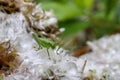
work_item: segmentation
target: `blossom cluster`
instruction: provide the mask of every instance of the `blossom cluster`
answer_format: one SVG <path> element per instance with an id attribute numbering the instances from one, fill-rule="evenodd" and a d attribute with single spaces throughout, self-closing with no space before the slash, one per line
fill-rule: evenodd
<path id="1" fill-rule="evenodd" d="M 19 55 L 19 59 L 17 59 L 19 63 L 17 67 L 8 75 L 1 74 L 0 77 L 1 78 L 5 80 L 119 80 L 120 78 L 120 53 L 120 43 L 119 45 L 120 40 L 120 36 L 119 34 L 111 36 L 107 36 L 102 38 L 101 39 L 96 41 L 88 42 L 88 46 L 90 46 L 92 50 L 92 51 L 78 58 L 71 56 L 69 51 L 63 49 L 58 46 L 57 45 L 55 49 L 49 48 L 48 50 L 45 48 L 39 49 L 38 43 L 35 40 L 32 35 L 32 33 L 34 33 L 40 36 L 40 35 L 51 38 L 54 40 L 56 37 L 62 30 L 57 28 L 57 20 L 53 14 L 52 12 L 43 11 L 40 7 L 38 9 L 38 6 L 31 4 L 33 3 L 21 2 L 24 0 L 14 0 L 16 4 L 20 1 L 21 5 L 17 5 L 15 9 L 14 8 L 11 10 L 16 10 L 17 7 L 19 10 L 13 12 L 13 13 L 6 9 L 4 5 L 0 5 L 2 8 L 0 11 L 0 42 L 8 42 L 9 40 L 10 45 L 15 49 L 17 54 Z M 0 0 L 0 2 L 4 3 L 5 5 L 5 0 Z M 33 9 L 29 11 L 28 9 L 30 8 L 33 7 Z M 8 2 L 8 7 L 12 6 Z M 49 53 L 51 55 L 48 55 L 48 51 Z"/>

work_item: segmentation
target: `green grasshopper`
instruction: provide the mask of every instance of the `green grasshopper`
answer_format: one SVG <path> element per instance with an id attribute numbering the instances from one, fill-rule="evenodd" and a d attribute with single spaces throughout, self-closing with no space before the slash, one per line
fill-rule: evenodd
<path id="1" fill-rule="evenodd" d="M 55 48 L 57 44 L 53 41 L 50 39 L 43 37 L 39 37 L 35 34 L 34 33 L 32 34 L 35 40 L 38 44 L 40 48 L 46 48 L 48 53 L 48 54 L 50 60 L 50 55 L 48 49 L 50 48 L 54 49 Z"/>

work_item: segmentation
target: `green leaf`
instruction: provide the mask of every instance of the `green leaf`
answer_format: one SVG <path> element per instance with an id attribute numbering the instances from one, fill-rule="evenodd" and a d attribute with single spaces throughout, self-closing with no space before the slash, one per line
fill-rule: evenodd
<path id="1" fill-rule="evenodd" d="M 116 23 L 118 23 L 119 25 L 120 21 L 120 5 L 118 5 L 115 11 L 115 19 Z"/>
<path id="2" fill-rule="evenodd" d="M 85 7 L 88 9 L 92 9 L 91 8 L 93 4 L 94 0 L 84 0 Z"/>
<path id="3" fill-rule="evenodd" d="M 105 26 L 96 26 L 96 27 L 93 31 L 95 37 L 98 38 L 103 37 L 101 36 L 111 34 L 116 31 L 117 27 L 113 25 L 112 25 L 107 27 Z"/>
<path id="4" fill-rule="evenodd" d="M 78 7 L 84 9 L 89 9 L 87 10 L 91 9 L 92 5 L 94 0 L 72 0 Z"/>
<path id="5" fill-rule="evenodd" d="M 65 21 L 72 18 L 77 16 L 81 14 L 81 13 L 80 9 L 73 4 L 74 3 L 69 2 L 65 3 L 55 2 L 48 2 L 50 3 L 46 2 L 44 2 L 43 1 L 42 6 L 45 10 L 48 10 L 53 9 L 55 14 L 59 21 Z"/>
<path id="6" fill-rule="evenodd" d="M 80 8 L 84 8 L 84 0 L 72 0 L 76 5 L 77 6 Z"/>
<path id="7" fill-rule="evenodd" d="M 60 23 L 60 26 L 65 28 L 65 31 L 63 33 L 65 37 L 73 36 L 82 30 L 86 29 L 85 28 L 89 27 L 90 23 L 88 22 L 82 22 L 78 20 L 70 20 L 72 21 L 63 22 L 65 23 Z"/>
<path id="8" fill-rule="evenodd" d="M 115 8 L 119 0 L 106 0 L 106 15 L 109 15 L 110 13 L 113 9 L 114 8 Z"/>

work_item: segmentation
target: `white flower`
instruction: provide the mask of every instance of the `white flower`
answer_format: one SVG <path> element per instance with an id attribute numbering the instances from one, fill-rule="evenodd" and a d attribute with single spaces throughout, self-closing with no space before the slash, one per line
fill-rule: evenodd
<path id="1" fill-rule="evenodd" d="M 9 75 L 5 76 L 5 80 L 41 80 L 46 79 L 65 80 L 82 80 L 86 77 L 95 80 L 101 80 L 99 79 L 106 80 L 120 80 L 120 54 L 120 42 L 120 34 L 115 35 L 110 37 L 105 37 L 97 41 L 89 42 L 88 41 L 88 45 L 92 48 L 92 52 L 89 53 L 82 56 L 78 58 L 75 58 L 67 53 L 71 53 L 67 51 L 62 48 L 58 49 L 59 48 L 57 45 L 56 49 L 48 49 L 50 55 L 49 56 L 46 48 L 40 49 L 38 49 L 38 45 L 34 39 L 31 34 L 32 31 L 31 28 L 29 33 L 28 30 L 30 27 L 30 25 L 25 16 L 22 12 L 14 13 L 9 14 L 0 12 L 0 42 L 2 42 L 10 40 L 10 43 L 14 46 L 18 53 L 22 61 L 18 68 Z M 54 17 L 53 13 L 49 12 L 45 12 L 45 16 L 44 14 L 43 16 L 44 11 L 41 9 L 37 12 L 38 6 L 32 11 L 35 11 L 31 14 L 28 14 L 28 17 L 30 17 L 30 22 L 33 23 L 35 22 L 35 26 L 36 24 L 38 29 L 44 29 L 49 26 L 53 25 L 55 26 L 51 28 L 56 28 L 57 19 Z M 36 21 L 36 18 L 33 17 L 34 13 L 35 15 L 37 13 L 41 13 L 42 15 L 40 16 L 39 15 L 40 20 Z M 46 34 L 44 35 L 49 34 L 43 30 L 41 33 Z M 88 61 L 85 63 L 86 59 Z M 43 17 L 41 20 L 41 17 L 42 16 Z M 51 33 L 52 35 L 55 33 Z"/>

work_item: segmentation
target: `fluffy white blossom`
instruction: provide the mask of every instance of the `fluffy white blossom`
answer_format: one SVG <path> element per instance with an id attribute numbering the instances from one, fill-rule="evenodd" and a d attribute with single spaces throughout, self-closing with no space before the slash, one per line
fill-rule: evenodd
<path id="1" fill-rule="evenodd" d="M 33 25 L 36 25 L 38 29 L 39 29 L 43 32 L 40 33 L 49 34 L 46 32 L 44 32 L 45 28 L 52 25 L 56 26 L 54 27 L 50 27 L 50 29 L 57 27 L 56 25 L 57 21 L 57 20 L 51 12 L 46 12 L 43 16 L 44 10 L 43 12 L 41 8 L 37 13 L 38 6 L 34 8 L 32 14 L 27 14 L 27 17 L 29 17 L 30 21 L 27 20 L 25 14 L 22 13 L 24 12 L 19 12 L 9 14 L 1 12 L 0 13 L 0 42 L 8 41 L 9 40 L 10 42 L 15 48 L 20 57 L 21 63 L 18 68 L 17 68 L 9 75 L 5 76 L 5 80 L 47 80 L 45 79 L 52 80 L 119 80 L 120 78 L 120 53 L 120 42 L 120 36 L 119 34 L 112 36 L 108 36 L 101 39 L 97 41 L 89 42 L 88 43 L 92 50 L 92 52 L 90 52 L 78 58 L 68 55 L 71 53 L 68 51 L 63 49 L 58 47 L 58 46 L 54 49 L 48 49 L 50 56 L 48 56 L 48 53 L 46 48 L 40 49 L 38 49 L 38 45 L 34 39 L 32 35 L 32 30 L 28 31 L 28 28 L 30 28 L 30 24 L 29 23 L 34 27 Z M 41 18 L 40 19 L 36 21 L 37 17 Z M 23 7 L 22 6 L 21 11 L 22 11 Z M 38 13 L 42 16 L 36 14 Z M 58 34 L 56 33 L 51 33 L 54 34 Z"/>
<path id="2" fill-rule="evenodd" d="M 69 52 L 61 48 L 59 50 L 57 46 L 56 49 L 49 49 L 50 57 L 52 59 L 49 59 L 47 51 L 44 47 L 44 49 L 37 50 L 37 44 L 30 33 L 27 32 L 27 26 L 29 26 L 25 19 L 25 18 L 22 13 L 11 14 L 9 15 L 4 13 L 0 13 L 0 29 L 0 40 L 1 42 L 5 41 L 10 40 L 11 44 L 17 49 L 18 53 L 19 54 L 22 61 L 22 62 L 18 68 L 11 74 L 5 77 L 6 80 L 34 80 L 47 79 L 66 80 L 80 80 L 84 79 L 88 77 L 93 79 L 94 80 L 101 80 L 99 79 L 108 80 L 119 80 L 120 78 L 120 70 L 119 72 L 120 66 L 120 60 L 119 56 L 120 48 L 119 50 L 120 45 L 119 43 L 120 39 L 120 35 L 119 34 L 114 36 L 108 37 L 108 36 L 103 38 L 98 41 L 88 42 L 88 45 L 92 48 L 92 52 L 89 53 L 84 55 L 79 58 L 76 58 L 71 56 L 67 54 Z M 87 62 L 86 64 L 83 73 L 82 71 L 85 60 L 87 60 Z"/>
<path id="3" fill-rule="evenodd" d="M 89 42 L 88 41 L 88 45 L 92 48 L 92 52 L 88 53 L 87 54 L 80 57 L 81 58 L 86 58 L 87 60 L 87 64 L 84 71 L 84 76 L 90 76 L 90 73 L 93 77 L 94 75 L 93 80 L 119 80 L 120 78 L 120 56 L 119 52 L 120 54 L 120 48 L 119 50 L 120 44 L 120 34 L 116 34 L 118 35 L 108 36 L 104 37 L 97 41 Z"/>
<path id="4" fill-rule="evenodd" d="M 19 54 L 22 61 L 20 65 L 14 72 L 4 78 L 7 80 L 32 80 L 49 79 L 59 79 L 63 80 L 67 79 L 72 80 L 74 79 L 79 80 L 80 77 L 79 72 L 77 69 L 77 67 L 76 63 L 75 63 L 77 59 L 68 55 L 66 50 L 62 49 L 63 48 L 57 49 L 60 47 L 56 47 L 56 49 L 49 49 L 50 57 L 50 59 L 49 60 L 48 54 L 46 48 L 45 48 L 38 50 L 38 45 L 33 38 L 31 34 L 27 32 L 27 27 L 29 26 L 23 14 L 22 13 L 18 13 L 10 14 L 9 15 L 4 13 L 0 13 L 1 17 L 0 15 L 1 22 L 0 27 L 0 40 L 1 42 L 5 41 L 10 40 L 10 43 L 15 47 Z"/>

